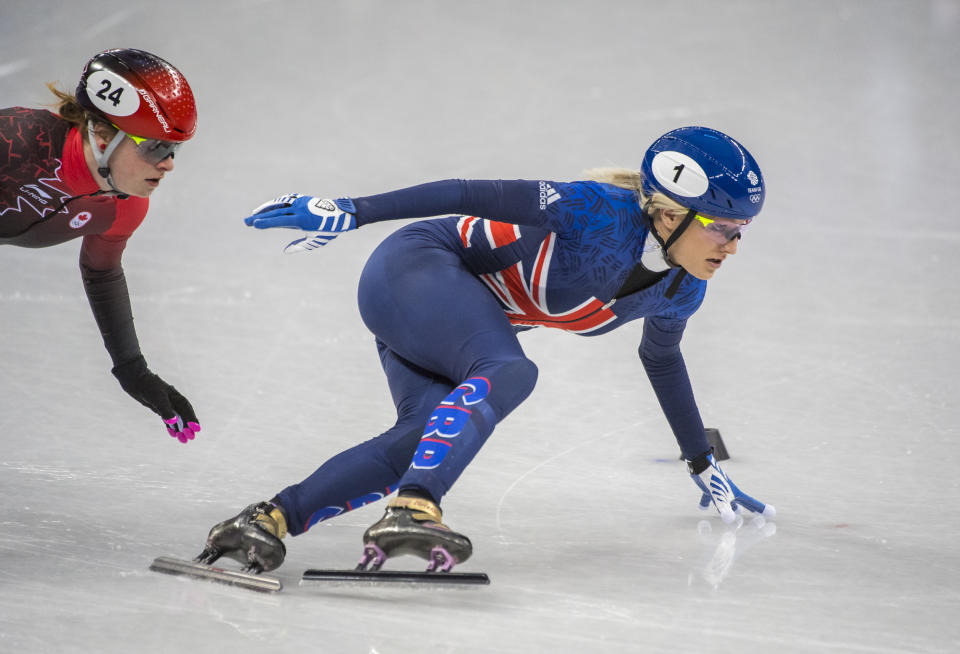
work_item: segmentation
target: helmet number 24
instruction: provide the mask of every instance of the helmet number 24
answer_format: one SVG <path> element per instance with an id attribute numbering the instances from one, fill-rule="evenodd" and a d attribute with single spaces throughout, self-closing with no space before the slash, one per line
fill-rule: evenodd
<path id="1" fill-rule="evenodd" d="M 114 107 L 118 106 L 122 99 L 123 87 L 119 87 L 111 92 L 110 91 L 112 87 L 109 79 L 101 79 L 100 83 L 102 87 L 96 94 L 96 96 L 102 99 L 111 101 Z"/>

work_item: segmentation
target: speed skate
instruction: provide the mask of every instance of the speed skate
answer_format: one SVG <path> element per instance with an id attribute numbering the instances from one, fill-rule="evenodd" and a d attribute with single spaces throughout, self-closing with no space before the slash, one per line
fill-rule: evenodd
<path id="1" fill-rule="evenodd" d="M 228 570 L 194 560 L 193 561 L 167 557 L 157 557 L 150 566 L 150 570 L 167 574 L 179 575 L 208 580 L 262 592 L 277 592 L 283 589 L 281 580 L 277 578 L 244 572 Z"/>
<path id="2" fill-rule="evenodd" d="M 384 570 L 308 569 L 303 574 L 302 581 L 307 582 L 331 581 L 338 582 L 368 582 L 420 583 L 442 585 L 490 585 L 490 579 L 486 573 L 468 573 Z"/>
<path id="3" fill-rule="evenodd" d="M 441 522 L 441 509 L 433 502 L 422 498 L 400 495 L 390 501 L 382 518 L 365 531 L 363 538 L 364 547 L 361 559 L 353 570 L 307 570 L 303 576 L 303 581 L 344 581 L 487 585 L 491 582 L 485 573 L 455 573 L 451 571 L 456 564 L 467 560 L 472 553 L 472 544 L 467 537 L 452 530 Z M 414 555 L 427 561 L 428 565 L 425 571 L 384 571 L 380 569 L 387 559 L 402 555 Z"/>
<path id="4" fill-rule="evenodd" d="M 451 571 L 454 563 L 453 557 L 441 546 L 436 546 L 431 551 L 427 568 L 423 571 L 404 571 L 382 570 L 381 567 L 388 557 L 376 544 L 369 543 L 365 546 L 362 558 L 353 570 L 339 569 L 308 569 L 302 576 L 302 581 L 380 582 L 418 583 L 460 585 L 490 585 L 490 579 L 486 573 L 460 573 Z"/>

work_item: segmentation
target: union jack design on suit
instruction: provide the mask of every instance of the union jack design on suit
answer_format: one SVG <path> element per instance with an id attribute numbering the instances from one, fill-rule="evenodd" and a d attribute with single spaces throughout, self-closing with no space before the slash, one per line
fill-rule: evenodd
<path id="1" fill-rule="evenodd" d="M 539 326 L 562 329 L 576 333 L 586 334 L 615 320 L 617 316 L 609 309 L 613 302 L 604 303 L 596 298 L 590 298 L 572 309 L 558 312 L 551 312 L 547 305 L 546 291 L 549 271 L 557 234 L 549 233 L 540 245 L 530 275 L 525 274 L 522 261 L 495 273 L 480 274 L 480 278 L 503 305 L 511 324 L 532 327 Z M 470 238 L 477 223 L 481 224 L 490 247 L 494 249 L 517 241 L 521 235 L 519 227 L 512 224 L 481 219 L 476 217 L 463 217 L 457 225 L 464 247 L 470 247 Z"/>

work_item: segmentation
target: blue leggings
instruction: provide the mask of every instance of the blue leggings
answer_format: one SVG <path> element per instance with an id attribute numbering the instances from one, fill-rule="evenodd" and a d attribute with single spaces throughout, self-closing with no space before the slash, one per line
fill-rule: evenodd
<path id="1" fill-rule="evenodd" d="M 368 260 L 360 278 L 358 300 L 362 318 L 374 336 L 397 414 L 396 424 L 384 433 L 332 457 L 304 481 L 284 489 L 277 497 L 287 513 L 290 534 L 300 534 L 319 522 L 380 499 L 400 487 L 417 487 L 440 501 L 477 453 L 497 425 L 533 391 L 537 377 L 536 365 L 526 358 L 502 307 L 479 279 L 467 269 L 458 255 L 442 243 L 429 223 L 415 223 L 398 230 L 382 242 Z"/>

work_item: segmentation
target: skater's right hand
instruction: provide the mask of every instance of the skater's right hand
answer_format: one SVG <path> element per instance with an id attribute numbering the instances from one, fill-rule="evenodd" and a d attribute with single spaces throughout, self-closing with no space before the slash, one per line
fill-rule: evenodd
<path id="1" fill-rule="evenodd" d="M 292 241 L 285 249 L 285 254 L 316 249 L 326 244 L 342 232 L 357 229 L 355 204 L 348 197 L 335 200 L 295 194 L 288 194 L 269 201 L 257 207 L 249 217 L 245 218 L 245 224 L 257 229 L 282 228 L 301 229 L 315 234 Z"/>
<path id="2" fill-rule="evenodd" d="M 768 518 L 774 518 L 776 514 L 774 506 L 765 504 L 742 492 L 719 466 L 711 452 L 692 461 L 688 461 L 688 468 L 692 479 L 702 491 L 700 508 L 705 511 L 712 503 L 718 511 L 723 521 L 728 524 L 733 523 L 736 519 L 735 513 L 742 508 Z"/>
<path id="3" fill-rule="evenodd" d="M 143 356 L 118 366 L 111 371 L 129 395 L 161 417 L 169 435 L 184 444 L 195 438 L 195 433 L 201 430 L 198 420 L 190 402 L 172 386 L 148 369 Z"/>

